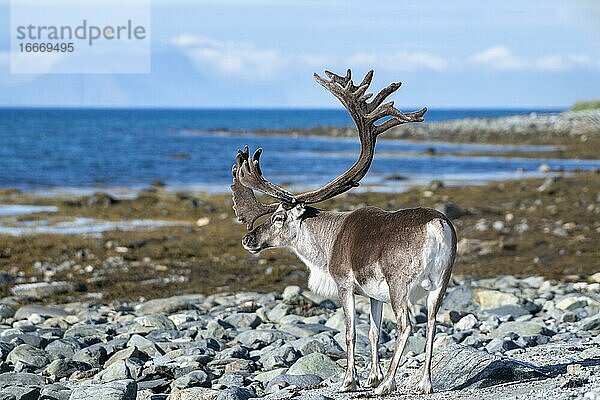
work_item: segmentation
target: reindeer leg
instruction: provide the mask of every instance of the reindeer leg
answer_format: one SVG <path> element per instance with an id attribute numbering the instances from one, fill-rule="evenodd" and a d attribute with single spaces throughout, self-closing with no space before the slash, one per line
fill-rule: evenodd
<path id="1" fill-rule="evenodd" d="M 395 376 L 407 341 L 412 329 L 408 313 L 408 307 L 405 300 L 403 299 L 401 304 L 392 304 L 396 315 L 398 336 L 397 336 L 395 349 L 390 366 L 384 379 L 381 383 L 375 390 L 376 396 L 392 394 L 396 389 Z"/>
<path id="2" fill-rule="evenodd" d="M 424 394 L 429 394 L 433 392 L 431 381 L 431 364 L 433 345 L 435 334 L 436 316 L 440 306 L 441 306 L 443 296 L 445 291 L 443 287 L 436 288 L 436 290 L 429 292 L 427 299 L 428 317 L 426 347 L 426 351 L 423 376 L 417 388 Z"/>
<path id="3" fill-rule="evenodd" d="M 347 366 L 346 371 L 341 389 L 342 392 L 354 391 L 358 389 L 358 379 L 355 367 L 355 308 L 353 288 L 353 283 L 340 285 L 338 289 L 340 298 L 343 308 L 345 319 L 346 336 L 347 358 Z"/>
<path id="4" fill-rule="evenodd" d="M 378 345 L 380 333 L 382 318 L 383 302 L 370 297 L 370 321 L 369 338 L 371 346 L 371 362 L 370 371 L 366 385 L 368 387 L 377 387 L 383 379 L 383 374 L 379 362 L 378 349 Z"/>

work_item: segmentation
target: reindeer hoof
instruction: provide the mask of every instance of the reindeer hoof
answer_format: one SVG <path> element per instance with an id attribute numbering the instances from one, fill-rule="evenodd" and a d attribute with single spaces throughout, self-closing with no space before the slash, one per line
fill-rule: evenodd
<path id="1" fill-rule="evenodd" d="M 350 392 L 358 390 L 359 386 L 358 385 L 358 381 L 355 379 L 354 379 L 350 381 L 344 381 L 340 389 L 340 392 Z"/>
<path id="2" fill-rule="evenodd" d="M 433 393 L 433 390 L 432 385 L 430 380 L 421 380 L 418 386 L 418 390 L 423 394 L 429 394 Z"/>
<path id="3" fill-rule="evenodd" d="M 396 384 L 394 379 L 387 381 L 384 380 L 379 386 L 378 385 L 374 392 L 377 396 L 389 395 L 395 392 L 396 390 Z"/>
<path id="4" fill-rule="evenodd" d="M 365 387 L 375 388 L 380 384 L 383 379 L 383 375 L 380 371 L 379 373 L 370 373 L 367 379 Z"/>

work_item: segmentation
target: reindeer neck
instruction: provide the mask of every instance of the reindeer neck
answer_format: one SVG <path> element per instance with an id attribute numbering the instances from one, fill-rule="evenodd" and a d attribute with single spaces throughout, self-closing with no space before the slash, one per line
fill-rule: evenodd
<path id="1" fill-rule="evenodd" d="M 348 214 L 347 212 L 335 212 L 310 209 L 311 213 L 302 221 L 300 230 L 292 249 L 309 268 L 309 269 L 318 268 L 322 270 L 326 269 L 332 247 L 344 220 Z"/>

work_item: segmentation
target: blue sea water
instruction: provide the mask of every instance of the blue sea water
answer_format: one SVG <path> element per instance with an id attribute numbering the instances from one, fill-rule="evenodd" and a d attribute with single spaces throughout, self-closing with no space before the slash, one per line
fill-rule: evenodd
<path id="1" fill-rule="evenodd" d="M 136 188 L 146 187 L 154 181 L 160 181 L 172 188 L 195 188 L 209 190 L 226 190 L 231 180 L 230 172 L 236 150 L 247 144 L 252 148 L 264 147 L 263 170 L 268 177 L 280 183 L 298 186 L 310 186 L 324 183 L 343 171 L 356 159 L 358 140 L 314 137 L 264 136 L 234 133 L 230 131 L 249 131 L 259 129 L 281 129 L 323 126 L 352 126 L 345 110 L 214 110 L 0 109 L 0 188 L 17 188 L 25 190 L 69 189 Z M 432 179 L 481 181 L 514 177 L 535 172 L 542 161 L 552 167 L 567 169 L 600 167 L 600 161 L 559 160 L 507 159 L 493 157 L 499 146 L 426 143 L 389 140 L 378 142 L 378 153 L 365 183 L 393 189 L 405 185 L 425 182 Z M 544 111 L 536 110 L 430 110 L 427 114 L 428 122 L 469 117 L 491 117 Z M 464 157 L 459 154 L 466 151 L 489 151 L 489 157 Z M 425 156 L 420 153 L 431 147 L 451 154 L 443 156 Z M 391 174 L 408 177 L 406 181 L 387 181 Z"/>

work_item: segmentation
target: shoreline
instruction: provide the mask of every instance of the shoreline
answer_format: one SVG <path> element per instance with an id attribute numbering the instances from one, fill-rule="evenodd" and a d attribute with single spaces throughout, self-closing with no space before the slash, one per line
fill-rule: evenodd
<path id="1" fill-rule="evenodd" d="M 122 200 L 100 193 L 88 196 L 57 198 L 38 198 L 23 194 L 0 194 L 0 204 L 17 203 L 56 208 L 53 212 L 17 215 L 8 220 L 12 226 L 53 226 L 83 219 L 119 222 L 108 226 L 128 226 L 128 222 L 139 220 L 177 222 L 177 226 L 156 226 L 141 230 L 107 230 L 88 235 L 59 235 L 47 234 L 16 236 L 1 235 L 0 258 L 1 279 L 0 296 L 9 295 L 12 287 L 19 284 L 52 281 L 70 282 L 85 291 L 67 290 L 48 297 L 47 302 L 100 296 L 104 301 L 145 298 L 181 293 L 209 293 L 244 290 L 280 290 L 289 285 L 306 286 L 307 271 L 297 258 L 284 250 L 268 250 L 258 257 L 249 255 L 239 244 L 246 229 L 233 216 L 230 195 L 171 192 L 155 188 L 140 192 L 138 197 Z M 324 208 L 332 210 L 351 210 L 368 204 L 390 210 L 422 206 L 440 209 L 452 218 L 459 236 L 459 259 L 453 272 L 458 275 L 493 276 L 500 274 L 537 275 L 561 279 L 591 274 L 600 270 L 600 256 L 597 245 L 600 241 L 600 196 L 600 173 L 575 173 L 544 178 L 502 181 L 478 186 L 446 186 L 441 182 L 411 188 L 403 193 L 350 192 L 324 204 Z"/>
<path id="2" fill-rule="evenodd" d="M 446 121 L 418 123 L 395 127 L 382 136 L 380 140 L 404 139 L 418 141 L 426 141 L 456 143 L 476 143 L 518 145 L 552 145 L 565 147 L 543 154 L 550 157 L 566 158 L 599 159 L 600 142 L 600 110 L 585 110 L 583 111 L 566 111 L 557 113 L 520 115 L 484 118 L 469 118 Z M 296 136 L 353 137 L 357 134 L 353 127 L 343 128 L 333 127 L 279 130 L 219 131 L 240 134 L 281 135 Z M 520 153 L 506 152 L 505 156 L 513 156 Z"/>

